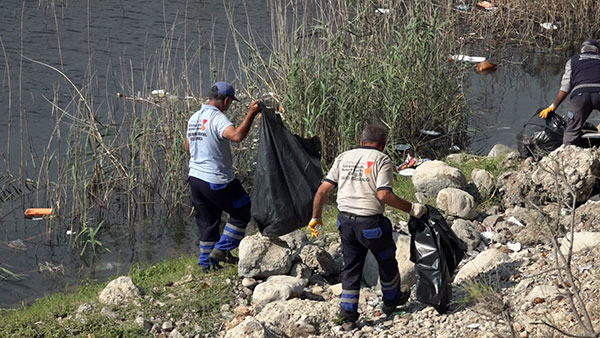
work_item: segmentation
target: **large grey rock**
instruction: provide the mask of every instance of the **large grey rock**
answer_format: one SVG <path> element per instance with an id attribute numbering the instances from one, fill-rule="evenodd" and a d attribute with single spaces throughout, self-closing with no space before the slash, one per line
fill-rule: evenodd
<path id="1" fill-rule="evenodd" d="M 265 327 L 261 322 L 252 316 L 248 316 L 240 323 L 226 332 L 225 338 L 238 338 L 242 337 L 247 338 L 272 338 L 277 337 L 272 334 L 270 330 Z"/>
<path id="2" fill-rule="evenodd" d="M 428 161 L 418 166 L 412 177 L 412 181 L 416 191 L 426 199 L 435 198 L 440 190 L 447 188 L 466 189 L 466 179 L 463 173 L 458 169 L 450 166 L 444 162 L 440 161 Z"/>
<path id="3" fill-rule="evenodd" d="M 305 280 L 290 276 L 271 276 L 264 282 L 255 286 L 252 298 L 252 303 L 257 305 L 259 308 L 271 302 L 281 300 L 285 300 L 296 297 L 299 297 L 303 292 Z"/>
<path id="4" fill-rule="evenodd" d="M 282 240 L 287 243 L 288 247 L 292 251 L 293 255 L 297 256 L 303 246 L 309 242 L 304 232 L 300 230 L 296 230 L 288 234 L 278 237 Z"/>
<path id="5" fill-rule="evenodd" d="M 492 148 L 488 154 L 487 157 L 496 157 L 505 155 L 509 153 L 516 153 L 517 151 L 505 145 L 501 144 L 497 144 L 492 147 Z"/>
<path id="6" fill-rule="evenodd" d="M 436 202 L 438 207 L 448 215 L 471 220 L 476 218 L 477 216 L 475 199 L 468 193 L 462 190 L 454 188 L 445 188 L 438 192 Z"/>
<path id="7" fill-rule="evenodd" d="M 460 269 L 455 278 L 454 281 L 455 284 L 460 284 L 461 282 L 475 277 L 481 273 L 485 272 L 494 267 L 503 261 L 509 258 L 507 254 L 502 251 L 498 249 L 492 248 L 493 249 L 488 249 L 482 252 L 478 255 L 472 260 L 467 263 Z"/>
<path id="8" fill-rule="evenodd" d="M 130 303 L 138 304 L 141 297 L 139 289 L 133 284 L 131 277 L 127 276 L 122 276 L 110 282 L 100 293 L 99 298 L 100 303 L 110 305 L 124 305 Z"/>
<path id="9" fill-rule="evenodd" d="M 479 195 L 481 199 L 484 199 L 491 194 L 495 187 L 494 177 L 488 171 L 481 169 L 473 169 L 471 175 L 471 179 L 476 188 Z"/>
<path id="10" fill-rule="evenodd" d="M 584 232 L 575 232 L 573 238 L 573 243 L 572 252 L 575 253 L 588 249 L 591 249 L 600 246 L 600 232 Z M 570 243 L 570 235 L 568 235 L 562 239 L 560 249 L 563 254 L 567 254 Z"/>
<path id="11" fill-rule="evenodd" d="M 328 328 L 339 307 L 326 302 L 306 300 L 294 299 L 288 301 L 278 301 L 267 304 L 257 316 L 256 314 L 256 319 L 264 323 L 264 325 L 275 333 L 285 337 L 306 337 L 310 335 L 317 336 L 327 332 Z"/>
<path id="12" fill-rule="evenodd" d="M 497 187 L 506 209 L 517 205 L 524 206 L 526 200 L 539 205 L 543 205 L 560 200 L 567 203 L 573 202 L 572 191 L 577 202 L 585 202 L 591 195 L 596 179 L 600 174 L 600 149 L 585 149 L 574 146 L 561 146 L 538 162 L 534 162 L 530 159 L 525 160 L 518 171 L 509 171 L 499 177 Z"/>
<path id="13" fill-rule="evenodd" d="M 471 222 L 467 220 L 459 219 L 455 219 L 452 223 L 452 229 L 458 237 L 466 243 L 469 251 L 474 250 L 479 244 L 481 240 L 479 231 L 477 231 L 476 226 Z"/>
<path id="14" fill-rule="evenodd" d="M 240 243 L 239 250 L 238 275 L 241 277 L 264 278 L 274 275 L 280 275 L 287 274 L 292 266 L 293 258 L 292 252 L 288 247 L 287 243 L 276 238 L 272 239 L 261 235 L 258 233 L 254 235 L 245 237 Z"/>
<path id="15" fill-rule="evenodd" d="M 312 269 L 307 266 L 306 264 L 302 263 L 295 263 L 291 268 L 289 275 L 297 278 L 304 279 L 307 283 L 313 273 Z"/>
<path id="16" fill-rule="evenodd" d="M 403 289 L 409 288 L 416 283 L 416 274 L 414 264 L 410 260 L 410 237 L 393 231 L 392 235 L 396 244 L 396 250 L 395 257 L 398 262 L 398 266 L 401 278 L 401 284 Z M 367 286 L 379 286 L 379 271 L 378 264 L 373 254 L 370 251 L 367 256 L 363 270 L 363 280 Z"/>
<path id="17" fill-rule="evenodd" d="M 323 248 L 319 246 L 315 245 L 306 245 L 301 249 L 300 253 L 300 257 L 303 263 L 309 267 L 316 273 L 326 277 L 338 275 L 341 267 L 339 267 L 329 253 Z"/>

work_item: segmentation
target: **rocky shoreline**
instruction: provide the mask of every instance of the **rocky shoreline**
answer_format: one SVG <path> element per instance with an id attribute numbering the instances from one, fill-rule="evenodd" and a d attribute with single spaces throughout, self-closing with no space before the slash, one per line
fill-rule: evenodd
<path id="1" fill-rule="evenodd" d="M 361 315 L 358 328 L 344 333 L 336 319 L 341 288 L 339 275 L 342 267 L 341 246 L 337 234 L 331 233 L 311 242 L 301 230 L 273 239 L 256 234 L 243 239 L 239 250 L 238 279 L 229 281 L 235 293 L 235 302 L 221 307 L 222 323 L 208 336 L 229 337 L 537 337 L 574 335 L 591 337 L 590 328 L 600 329 L 600 202 L 595 200 L 600 172 L 600 150 L 562 147 L 537 162 L 529 158 L 522 162 L 513 150 L 498 145 L 489 156 L 503 156 L 499 164 L 506 171 L 497 178 L 483 168 L 473 169 L 468 182 L 463 172 L 449 164 L 465 160 L 469 155 L 452 155 L 445 161 L 428 161 L 417 168 L 412 179 L 419 201 L 426 202 L 434 199 L 459 237 L 468 244 L 469 251 L 457 269 L 453 286 L 453 303 L 448 314 L 439 315 L 433 308 L 416 301 L 414 291 L 416 280 L 414 266 L 408 259 L 410 242 L 406 222 L 394 221 L 397 253 L 403 288 L 412 288 L 413 293 L 407 305 L 388 318 L 381 310 L 381 292 L 378 285 L 378 271 L 373 256 L 369 257 L 365 266 L 359 308 Z M 143 317 L 143 308 L 135 321 L 155 337 L 202 337 L 193 327 L 193 320 L 182 321 Z M 110 283 L 100 296 L 101 304 L 134 304 L 142 295 L 126 276 Z M 565 262 L 569 263 L 571 274 L 566 274 Z M 186 300 L 174 294 L 182 303 Z"/>

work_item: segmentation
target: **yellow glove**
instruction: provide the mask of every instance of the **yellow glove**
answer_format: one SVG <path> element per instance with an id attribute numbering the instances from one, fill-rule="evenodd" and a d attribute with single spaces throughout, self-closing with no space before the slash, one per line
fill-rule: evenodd
<path id="1" fill-rule="evenodd" d="M 308 225 L 309 231 L 310 229 L 310 234 L 311 238 L 315 238 L 319 236 L 319 232 L 322 228 L 322 220 L 319 218 L 312 218 Z"/>
<path id="2" fill-rule="evenodd" d="M 556 108 L 554 104 L 551 104 L 550 106 L 542 110 L 539 115 L 542 119 L 546 119 L 550 112 L 554 112 Z"/>

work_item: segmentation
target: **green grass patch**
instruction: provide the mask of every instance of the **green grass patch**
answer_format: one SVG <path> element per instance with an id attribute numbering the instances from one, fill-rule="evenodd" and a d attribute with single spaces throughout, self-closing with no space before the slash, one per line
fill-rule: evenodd
<path id="1" fill-rule="evenodd" d="M 504 160 L 505 156 L 491 157 L 479 156 L 470 154 L 462 153 L 459 160 L 449 160 L 448 164 L 461 170 L 466 177 L 467 181 L 471 180 L 471 174 L 474 169 L 483 169 L 487 171 L 494 176 L 495 180 L 508 169 L 499 168 L 499 164 Z"/>
<path id="2" fill-rule="evenodd" d="M 235 280 L 237 271 L 235 266 L 228 266 L 222 270 L 208 274 L 201 271 L 197 264 L 197 257 L 186 256 L 167 260 L 155 265 L 133 266 L 130 275 L 135 285 L 141 287 L 145 294 L 139 305 L 116 306 L 106 306 L 98 302 L 99 292 L 109 283 L 85 283 L 72 292 L 62 292 L 42 298 L 31 305 L 1 310 L 0 337 L 86 337 L 90 334 L 95 337 L 152 337 L 151 333 L 140 328 L 135 322 L 136 316 L 141 316 L 160 326 L 166 320 L 185 320 L 191 324 L 179 330 L 183 334 L 212 334 L 219 328 L 221 306 L 234 301 L 231 282 Z M 89 310 L 76 317 L 77 310 L 83 304 L 89 304 Z M 103 313 L 103 307 L 111 311 L 117 319 L 111 318 Z"/>

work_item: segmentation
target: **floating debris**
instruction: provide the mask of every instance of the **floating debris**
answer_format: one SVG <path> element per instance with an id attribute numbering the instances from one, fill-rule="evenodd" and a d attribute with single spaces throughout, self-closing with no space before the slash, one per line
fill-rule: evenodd
<path id="1" fill-rule="evenodd" d="M 548 22 L 544 23 L 540 23 L 540 25 L 543 29 L 550 30 L 557 30 L 558 28 L 557 26 L 552 23 Z"/>
<path id="2" fill-rule="evenodd" d="M 16 239 L 18 240 L 14 240 L 7 243 L 7 246 L 12 249 L 19 250 L 25 250 L 27 249 L 27 245 L 20 239 Z"/>
<path id="3" fill-rule="evenodd" d="M 31 219 L 39 219 L 42 217 L 51 215 L 53 213 L 53 209 L 51 208 L 28 208 L 30 209 L 26 209 L 24 214 L 26 218 Z"/>
<path id="4" fill-rule="evenodd" d="M 497 69 L 497 65 L 486 60 L 486 61 L 479 62 L 475 67 L 476 72 L 479 73 L 489 72 L 493 71 Z"/>
<path id="5" fill-rule="evenodd" d="M 440 136 L 441 134 L 441 133 L 436 131 L 430 130 L 421 130 L 421 133 L 425 135 L 432 136 Z"/>
<path id="6" fill-rule="evenodd" d="M 405 151 L 410 149 L 412 147 L 408 144 L 396 144 L 394 147 L 395 150 L 398 151 Z"/>
<path id="7" fill-rule="evenodd" d="M 487 59 L 484 57 L 474 56 L 462 55 L 458 54 L 460 55 L 451 55 L 449 59 L 449 61 L 462 61 L 479 63 L 484 61 Z"/>
<path id="8" fill-rule="evenodd" d="M 455 6 L 456 9 L 460 11 L 468 11 L 470 10 L 470 6 L 465 4 L 459 4 Z"/>
<path id="9" fill-rule="evenodd" d="M 477 6 L 484 9 L 488 11 L 494 11 L 498 9 L 494 4 L 488 1 L 481 1 L 477 3 Z"/>
<path id="10" fill-rule="evenodd" d="M 382 8 L 377 8 L 376 11 L 377 14 L 390 14 L 391 12 L 391 10 L 390 9 Z"/>

